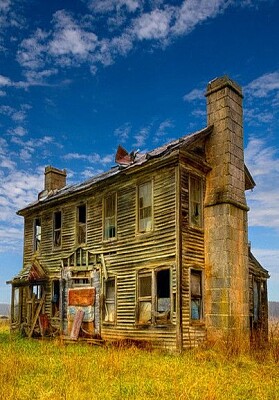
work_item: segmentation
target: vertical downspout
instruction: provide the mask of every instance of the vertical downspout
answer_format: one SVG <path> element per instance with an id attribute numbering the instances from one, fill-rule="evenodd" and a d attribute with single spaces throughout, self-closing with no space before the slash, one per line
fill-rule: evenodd
<path id="1" fill-rule="evenodd" d="M 60 336 L 64 335 L 63 334 L 64 328 L 63 320 L 64 316 L 64 291 L 63 271 L 63 264 L 61 260 L 60 274 L 59 285 L 59 308 L 60 326 Z"/>

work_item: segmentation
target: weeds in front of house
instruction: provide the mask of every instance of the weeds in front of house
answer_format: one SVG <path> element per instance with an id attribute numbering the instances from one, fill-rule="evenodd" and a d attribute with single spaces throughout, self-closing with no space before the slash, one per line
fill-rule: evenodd
<path id="1" fill-rule="evenodd" d="M 161 399 L 203 400 L 236 399 L 267 399 L 274 400 L 279 399 L 278 349 L 279 331 L 274 324 L 274 330 L 271 330 L 271 340 L 265 351 L 266 357 L 255 357 L 252 351 L 232 354 L 220 351 L 217 347 L 195 349 L 180 355 L 170 354 L 155 350 L 139 349 L 131 343 L 127 346 L 94 347 L 82 344 L 72 345 L 65 345 L 59 339 L 51 340 L 36 340 L 24 339 L 10 334 L 7 326 L 0 326 L 0 398 L 4 400 L 34 399 L 39 400 L 59 400 L 74 399 L 84 400 Z"/>

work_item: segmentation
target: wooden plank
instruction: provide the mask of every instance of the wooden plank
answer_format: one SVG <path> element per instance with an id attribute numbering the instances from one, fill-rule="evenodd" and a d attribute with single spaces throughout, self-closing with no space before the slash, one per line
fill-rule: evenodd
<path id="1" fill-rule="evenodd" d="M 74 320 L 70 336 L 70 339 L 77 340 L 78 338 L 81 326 L 84 314 L 84 311 L 80 309 L 79 309 L 76 314 Z"/>
<path id="2" fill-rule="evenodd" d="M 37 308 L 31 327 L 28 335 L 29 339 L 32 335 L 36 324 L 40 313 L 43 305 L 44 303 L 45 297 L 45 293 L 43 293 L 42 297 L 37 307 Z"/>

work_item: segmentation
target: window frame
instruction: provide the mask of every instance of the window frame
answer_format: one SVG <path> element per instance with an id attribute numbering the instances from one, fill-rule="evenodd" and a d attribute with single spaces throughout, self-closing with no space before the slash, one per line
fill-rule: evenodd
<path id="1" fill-rule="evenodd" d="M 116 325 L 117 323 L 117 279 L 115 275 L 111 275 L 107 279 L 103 279 L 103 311 L 102 320 L 103 324 L 108 325 Z M 112 298 L 108 298 L 107 295 L 107 286 L 109 282 L 114 282 L 114 295 Z M 109 314 L 108 307 L 107 308 L 108 303 L 109 305 L 114 304 L 113 320 L 106 319 Z"/>
<path id="2" fill-rule="evenodd" d="M 154 184 L 153 179 L 149 179 L 149 180 L 138 182 L 136 192 L 136 233 L 140 235 L 150 233 L 154 231 Z M 151 204 L 145 207 L 141 207 L 140 204 L 140 187 L 142 187 L 146 185 L 150 185 L 150 196 Z M 150 220 L 151 225 L 150 229 L 146 229 L 144 230 L 140 228 L 140 221 L 144 219 L 145 218 L 140 218 L 140 214 L 141 210 L 146 208 L 148 207 L 152 208 L 151 209 L 151 214 L 149 218 Z"/>
<path id="3" fill-rule="evenodd" d="M 53 279 L 51 282 L 51 317 L 54 318 L 59 318 L 60 316 L 60 285 L 61 283 L 59 279 Z M 57 294 L 58 298 L 56 299 L 55 297 Z M 55 287 L 56 285 L 56 289 Z"/>
<path id="4" fill-rule="evenodd" d="M 87 243 L 87 228 L 88 212 L 88 208 L 87 203 L 82 203 L 76 206 L 76 241 L 77 245 L 83 245 Z M 85 222 L 81 222 L 80 219 L 80 211 L 81 207 L 84 207 L 85 209 Z M 85 240 L 84 241 L 80 241 L 80 230 L 84 231 Z"/>
<path id="5" fill-rule="evenodd" d="M 56 249 L 61 249 L 62 245 L 62 233 L 63 217 L 62 212 L 61 210 L 57 210 L 53 212 L 53 248 Z M 60 212 L 60 227 L 58 228 L 54 227 L 56 226 L 56 220 L 55 222 L 56 214 L 57 216 Z M 56 233 L 59 232 L 60 232 L 60 243 L 56 244 Z"/>
<path id="6" fill-rule="evenodd" d="M 203 200 L 204 182 L 202 178 L 200 176 L 196 175 L 189 175 L 188 189 L 189 193 L 189 225 L 193 228 L 202 229 L 204 228 L 203 213 Z M 193 218 L 195 218 L 194 214 L 195 214 L 194 210 L 197 205 L 199 209 L 198 218 L 198 219 L 197 223 L 193 222 Z M 199 185 L 199 199 L 196 198 L 195 193 L 196 185 Z"/>
<path id="7" fill-rule="evenodd" d="M 42 218 L 40 217 L 36 217 L 35 219 L 34 217 L 33 230 L 33 250 L 34 252 L 38 251 L 39 253 L 41 246 L 42 226 Z M 37 227 L 40 227 L 40 231 L 38 234 L 37 230 Z M 37 221 L 41 222 L 40 223 L 40 225 L 37 225 Z M 39 237 L 40 239 L 37 238 Z"/>
<path id="8" fill-rule="evenodd" d="M 189 302 L 190 320 L 192 324 L 196 324 L 203 323 L 204 319 L 204 273 L 202 269 L 196 268 L 190 268 L 189 275 L 189 292 L 190 290 L 189 297 Z M 193 290 L 192 277 L 194 275 L 199 276 L 200 286 L 200 294 L 193 294 Z M 198 312 L 199 312 L 199 317 L 197 318 L 193 318 L 193 311 L 192 302 L 199 300 L 199 306 L 200 308 Z"/>
<path id="9" fill-rule="evenodd" d="M 144 268 L 137 271 L 137 289 L 136 308 L 137 306 L 136 324 L 139 326 L 167 326 L 173 323 L 174 309 L 174 293 L 172 285 L 172 266 L 161 266 L 156 268 L 148 269 Z M 167 313 L 165 310 L 166 320 L 162 319 L 164 312 L 159 313 L 158 308 L 158 280 L 157 275 L 162 271 L 169 271 L 169 310 Z M 140 277 L 146 277 L 151 276 L 151 296 L 141 296 L 140 291 Z M 151 302 L 151 314 L 150 321 L 140 321 L 140 302 Z"/>
<path id="10" fill-rule="evenodd" d="M 103 198 L 103 241 L 110 241 L 117 240 L 117 192 L 113 192 L 106 194 Z M 108 199 L 114 197 L 114 203 L 115 201 L 114 208 L 114 215 L 112 216 L 107 216 L 107 203 Z M 114 229 L 114 236 L 107 235 L 108 229 Z M 109 222 L 112 217 L 114 221 L 114 225 L 110 225 L 107 229 L 107 221 Z"/>

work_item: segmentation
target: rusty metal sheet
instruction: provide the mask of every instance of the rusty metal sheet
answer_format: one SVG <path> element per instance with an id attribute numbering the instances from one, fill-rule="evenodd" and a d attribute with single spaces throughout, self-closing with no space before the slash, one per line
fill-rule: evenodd
<path id="1" fill-rule="evenodd" d="M 68 296 L 68 305 L 71 306 L 89 306 L 94 305 L 95 301 L 95 288 L 91 287 L 89 288 L 77 288 L 69 289 Z"/>

